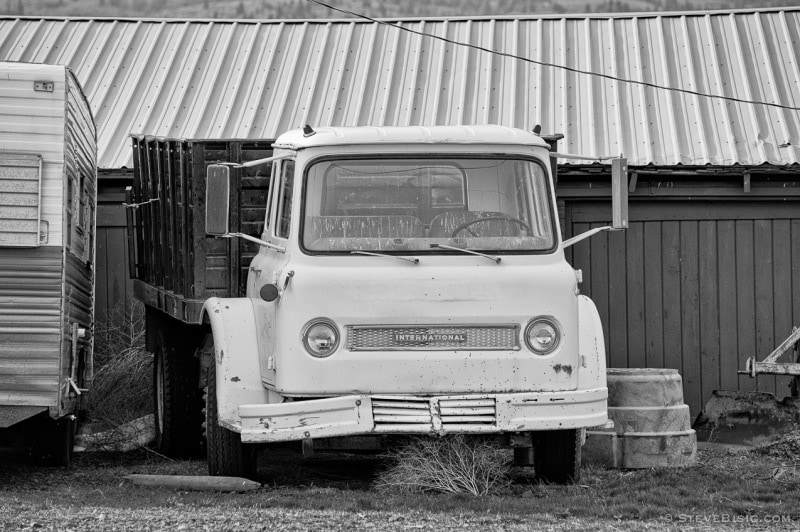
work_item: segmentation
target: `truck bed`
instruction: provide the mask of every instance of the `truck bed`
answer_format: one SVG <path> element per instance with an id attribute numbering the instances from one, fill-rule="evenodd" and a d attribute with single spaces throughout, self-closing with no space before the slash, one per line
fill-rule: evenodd
<path id="1" fill-rule="evenodd" d="M 211 237 L 205 234 L 205 181 L 207 165 L 222 162 L 240 163 L 272 156 L 271 140 L 206 140 L 174 139 L 146 136 L 133 136 L 134 166 L 134 186 L 128 192 L 128 215 L 130 267 L 136 297 L 153 307 L 187 323 L 196 323 L 204 300 L 210 297 L 235 297 L 244 295 L 249 264 L 257 250 L 257 245 L 241 239 Z M 262 165 L 252 168 L 232 169 L 230 231 L 260 236 L 263 229 L 271 165 Z"/>

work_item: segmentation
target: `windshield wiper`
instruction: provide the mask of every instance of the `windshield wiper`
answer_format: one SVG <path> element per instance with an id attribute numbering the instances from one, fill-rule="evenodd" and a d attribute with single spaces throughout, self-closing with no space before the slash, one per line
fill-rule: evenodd
<path id="1" fill-rule="evenodd" d="M 501 257 L 497 256 L 493 256 L 476 251 L 468 249 L 462 248 L 441 244 L 434 243 L 429 246 L 433 248 L 438 248 L 450 250 L 457 251 L 482 257 L 493 261 L 498 264 L 501 262 Z"/>
<path id="2" fill-rule="evenodd" d="M 392 258 L 409 262 L 415 264 L 419 264 L 419 259 L 387 254 L 383 253 L 378 253 L 359 250 L 353 250 L 349 253 L 355 254 L 371 256 L 387 258 Z"/>

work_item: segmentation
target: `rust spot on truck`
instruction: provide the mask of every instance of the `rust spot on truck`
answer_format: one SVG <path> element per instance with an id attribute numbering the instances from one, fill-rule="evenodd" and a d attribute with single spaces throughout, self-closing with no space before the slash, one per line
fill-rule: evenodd
<path id="1" fill-rule="evenodd" d="M 298 420 L 298 422 L 297 426 L 300 427 L 305 427 L 314 424 L 314 422 L 320 418 L 320 416 L 306 416 L 308 417 L 303 417 Z"/>
<path id="2" fill-rule="evenodd" d="M 561 364 L 557 364 L 553 366 L 554 371 L 557 373 L 561 372 L 561 371 L 565 372 L 567 376 L 571 375 L 573 369 L 571 365 Z"/>
<path id="3" fill-rule="evenodd" d="M 232 383 L 233 382 L 239 382 L 242 380 L 237 376 L 235 376 L 230 379 Z"/>

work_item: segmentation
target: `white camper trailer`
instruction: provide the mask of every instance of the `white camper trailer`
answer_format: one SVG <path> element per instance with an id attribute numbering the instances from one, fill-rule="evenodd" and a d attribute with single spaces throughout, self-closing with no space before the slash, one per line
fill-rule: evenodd
<path id="1" fill-rule="evenodd" d="M 96 191 L 96 131 L 90 107 L 73 72 L 65 66 L 0 62 L 0 436 L 32 447 L 36 461 L 56 465 L 68 464 L 77 413 L 83 393 L 89 388 L 92 376 L 92 331 L 93 317 Z"/>

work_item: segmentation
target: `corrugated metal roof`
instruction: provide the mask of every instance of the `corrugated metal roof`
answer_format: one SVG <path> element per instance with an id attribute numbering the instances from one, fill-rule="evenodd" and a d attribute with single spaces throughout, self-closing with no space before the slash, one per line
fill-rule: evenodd
<path id="1" fill-rule="evenodd" d="M 131 166 L 128 133 L 195 138 L 270 138 L 306 123 L 319 126 L 380 125 L 495 124 L 530 129 L 539 122 L 546 133 L 565 133 L 560 150 L 591 155 L 625 154 L 633 165 L 796 163 L 800 157 L 800 118 L 797 111 L 740 103 L 635 85 L 540 65 L 454 44 L 370 21 L 214 21 L 0 18 L 0 59 L 67 64 L 76 72 L 92 105 L 98 127 L 100 168 Z M 553 64 L 699 92 L 800 107 L 800 8 L 781 10 L 739 11 L 681 14 L 569 17 L 402 20 L 396 23 L 403 28 Z"/>

